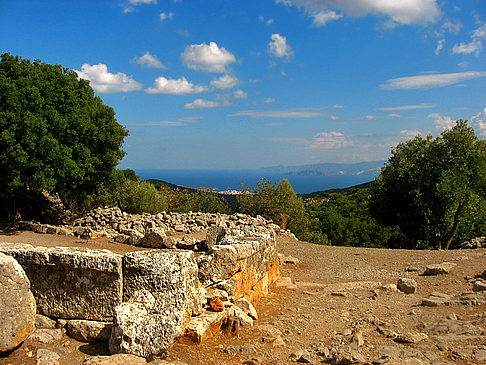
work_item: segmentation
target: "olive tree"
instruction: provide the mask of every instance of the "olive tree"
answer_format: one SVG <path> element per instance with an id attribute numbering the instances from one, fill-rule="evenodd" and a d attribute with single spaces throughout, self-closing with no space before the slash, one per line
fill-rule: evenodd
<path id="1" fill-rule="evenodd" d="M 459 120 L 454 127 L 445 131 L 435 139 L 430 135 L 425 138 L 419 135 L 412 140 L 400 143 L 396 148 L 392 149 L 392 155 L 382 170 L 371 189 L 370 212 L 385 225 L 398 226 L 408 239 L 404 247 L 414 248 L 419 247 L 449 248 L 457 234 L 460 221 L 470 209 L 470 204 L 479 198 L 483 199 L 486 195 L 486 141 L 479 139 L 466 121 Z"/>
<path id="2" fill-rule="evenodd" d="M 93 198 L 105 186 L 112 182 L 115 174 L 115 167 L 124 154 L 121 148 L 125 137 L 129 133 L 115 120 L 115 112 L 111 107 L 104 105 L 101 99 L 95 95 L 87 80 L 79 79 L 75 72 L 59 65 L 49 65 L 38 60 L 32 61 L 3 52 L 0 62 L 0 193 L 12 193 L 23 190 L 45 190 L 58 193 L 65 203 L 78 206 Z"/>

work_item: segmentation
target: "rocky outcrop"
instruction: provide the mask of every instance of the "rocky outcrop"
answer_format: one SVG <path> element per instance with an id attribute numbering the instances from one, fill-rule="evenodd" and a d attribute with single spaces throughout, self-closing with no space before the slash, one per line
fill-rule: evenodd
<path id="1" fill-rule="evenodd" d="M 27 339 L 34 329 L 36 309 L 34 297 L 30 289 L 30 283 L 23 269 L 14 258 L 0 253 L 0 353 L 11 350 Z"/>
<path id="2" fill-rule="evenodd" d="M 39 247 L 23 244 L 10 244 L 0 243 L 0 251 L 15 258 L 25 271 L 31 282 L 31 288 L 36 300 L 38 313 L 53 317 L 66 318 L 78 318 L 101 321 L 112 320 L 114 312 L 114 308 L 122 301 L 122 257 L 107 250 L 92 250 L 84 248 L 73 248 L 61 247 L 53 248 Z"/>

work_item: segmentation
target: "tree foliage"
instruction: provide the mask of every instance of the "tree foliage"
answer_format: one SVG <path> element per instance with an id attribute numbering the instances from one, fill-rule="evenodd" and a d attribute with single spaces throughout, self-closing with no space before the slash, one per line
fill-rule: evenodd
<path id="1" fill-rule="evenodd" d="M 320 199 L 309 199 L 306 203 L 306 208 L 311 219 L 310 231 L 314 233 L 319 233 L 327 238 L 328 242 L 323 241 L 319 243 L 343 246 L 366 247 L 386 247 L 392 244 L 393 240 L 400 233 L 396 230 L 382 225 L 377 221 L 371 217 L 368 211 L 369 197 L 369 188 L 351 188 L 335 193 L 328 193 Z"/>
<path id="2" fill-rule="evenodd" d="M 45 190 L 58 193 L 64 201 L 73 205 L 86 203 L 94 199 L 98 190 L 111 183 L 115 177 L 115 167 L 124 154 L 121 149 L 124 138 L 129 133 L 116 121 L 114 110 L 104 104 L 100 98 L 96 97 L 88 81 L 79 79 L 75 72 L 61 66 L 42 63 L 37 59 L 33 62 L 3 52 L 0 63 L 0 192 L 11 192 L 28 189 L 37 190 Z"/>
<path id="3" fill-rule="evenodd" d="M 438 137 L 428 136 L 424 138 L 419 135 L 412 140 L 401 143 L 392 150 L 392 155 L 373 185 L 370 206 L 372 214 L 385 225 L 398 225 L 407 238 L 406 247 L 431 247 L 448 249 L 457 237 L 465 238 L 464 231 L 457 232 L 467 225 L 464 220 L 467 216 L 481 205 L 486 194 L 486 141 L 478 139 L 473 130 L 466 121 L 459 120 L 453 128 L 445 131 Z"/>
<path id="4" fill-rule="evenodd" d="M 286 178 L 279 183 L 273 183 L 262 178 L 253 189 L 246 188 L 243 194 L 238 196 L 238 204 L 240 212 L 255 216 L 259 215 L 272 220 L 283 228 L 289 229 L 298 236 L 302 237 L 307 232 L 308 222 L 308 218 L 306 214 L 302 199 L 297 196 L 290 183 Z"/>

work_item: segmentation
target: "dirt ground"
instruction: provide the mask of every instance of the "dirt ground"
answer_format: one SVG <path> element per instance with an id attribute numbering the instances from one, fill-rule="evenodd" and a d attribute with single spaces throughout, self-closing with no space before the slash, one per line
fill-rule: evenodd
<path id="1" fill-rule="evenodd" d="M 298 241 L 286 236 L 280 236 L 277 243 L 279 252 L 285 257 L 298 258 L 298 263 L 283 263 L 280 268 L 282 278 L 288 278 L 271 287 L 271 293 L 261 300 L 257 308 L 259 316 L 253 327 L 241 328 L 237 337 L 227 337 L 221 333 L 201 345 L 175 344 L 166 359 L 172 361 L 178 360 L 190 364 L 290 364 L 295 362 L 322 363 L 328 358 L 327 351 L 342 348 L 350 348 L 359 353 L 366 363 L 387 364 L 486 364 L 486 302 L 432 306 L 421 306 L 422 300 L 434 292 L 453 295 L 472 291 L 473 283 L 486 268 L 486 249 L 447 251 L 414 251 L 321 246 Z M 36 364 L 36 353 L 39 348 L 51 349 L 61 355 L 60 364 L 78 364 L 90 356 L 108 353 L 104 344 L 85 344 L 64 336 L 51 343 L 41 343 L 29 339 L 13 352 L 0 357 L 0 365 Z M 13 231 L 0 235 L 0 242 L 21 242 L 44 245 L 108 248 L 120 253 L 137 248 L 99 240 L 82 240 L 74 238 Z M 398 278 L 413 278 L 417 284 L 417 293 L 407 294 L 390 290 L 386 284 L 396 284 Z M 456 264 L 447 275 L 422 276 L 426 265 L 450 262 Z M 397 341 L 397 335 L 401 338 L 413 336 L 411 342 Z"/>

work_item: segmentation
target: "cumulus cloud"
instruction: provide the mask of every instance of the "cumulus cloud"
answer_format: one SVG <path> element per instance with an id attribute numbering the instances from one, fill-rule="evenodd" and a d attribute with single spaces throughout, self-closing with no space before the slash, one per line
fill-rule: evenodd
<path id="1" fill-rule="evenodd" d="M 142 56 L 140 57 L 134 57 L 134 59 L 130 62 L 140 64 L 150 68 L 165 68 L 165 66 L 161 63 L 157 57 L 153 55 L 148 51 Z"/>
<path id="2" fill-rule="evenodd" d="M 96 65 L 82 64 L 81 71 L 75 70 L 79 78 L 89 80 L 91 86 L 96 92 L 103 93 L 129 92 L 139 90 L 142 88 L 143 84 L 134 80 L 132 76 L 127 76 L 126 74 L 119 72 L 115 74 L 109 72 L 106 64 L 100 63 Z"/>
<path id="3" fill-rule="evenodd" d="M 188 68 L 198 70 L 220 73 L 226 72 L 226 67 L 230 64 L 236 62 L 235 56 L 224 48 L 219 46 L 214 42 L 210 42 L 209 45 L 205 43 L 187 46 L 181 56 L 182 61 Z"/>
<path id="4" fill-rule="evenodd" d="M 312 109 L 286 109 L 282 110 L 276 110 L 260 111 L 254 110 L 242 111 L 229 115 L 232 116 L 240 116 L 253 118 L 257 119 L 266 118 L 293 118 L 297 119 L 306 118 L 312 118 L 316 117 L 329 116 L 329 114 L 324 112 Z"/>
<path id="5" fill-rule="evenodd" d="M 481 112 L 471 118 L 472 126 L 476 129 L 477 129 L 479 134 L 483 136 L 486 136 L 486 108 L 484 108 Z"/>
<path id="6" fill-rule="evenodd" d="M 191 109 L 208 108 L 223 107 L 232 105 L 232 103 L 227 101 L 219 102 L 206 100 L 201 98 L 199 98 L 190 103 L 186 103 L 184 107 L 186 109 Z"/>
<path id="7" fill-rule="evenodd" d="M 270 18 L 271 19 L 265 19 L 265 17 L 261 15 L 258 17 L 260 21 L 268 25 L 272 24 L 274 23 L 274 19 Z"/>
<path id="8" fill-rule="evenodd" d="M 331 10 L 329 11 L 325 10 L 327 11 L 321 11 L 313 15 L 313 24 L 318 27 L 323 26 L 330 21 L 337 20 L 343 17 L 343 15 Z"/>
<path id="9" fill-rule="evenodd" d="M 397 78 L 389 80 L 384 84 L 379 85 L 383 89 L 416 89 L 429 88 L 442 87 L 458 83 L 466 80 L 484 77 L 486 76 L 486 72 L 480 72 L 470 71 L 472 72 L 451 73 L 413 76 Z"/>
<path id="10" fill-rule="evenodd" d="M 353 142 L 347 141 L 343 133 L 332 131 L 334 132 L 320 132 L 314 135 L 312 143 L 306 149 L 324 149 L 326 150 L 338 148 L 348 147 L 353 145 Z"/>
<path id="11" fill-rule="evenodd" d="M 158 77 L 155 81 L 153 86 L 149 88 L 145 89 L 145 92 L 152 94 L 168 94 L 175 95 L 194 94 L 203 92 L 208 90 L 206 86 L 196 85 L 190 82 L 184 77 L 177 79 L 168 79 L 164 77 Z"/>
<path id="12" fill-rule="evenodd" d="M 433 113 L 428 115 L 428 117 L 434 119 L 434 124 L 436 129 L 438 129 L 442 131 L 447 129 L 451 129 L 455 125 L 455 121 L 451 117 L 447 116 L 444 117 L 437 113 Z"/>
<path id="13" fill-rule="evenodd" d="M 244 99 L 248 98 L 248 93 L 247 93 L 242 90 L 235 90 L 233 93 L 233 98 L 238 99 Z"/>
<path id="14" fill-rule="evenodd" d="M 234 87 L 239 84 L 239 82 L 238 78 L 228 75 L 224 75 L 220 77 L 212 80 L 210 83 L 211 86 L 218 89 L 230 89 Z"/>
<path id="15" fill-rule="evenodd" d="M 332 11 L 331 9 L 340 11 L 351 17 L 362 17 L 368 15 L 378 15 L 388 18 L 387 24 L 390 28 L 392 24 L 401 25 L 424 24 L 431 22 L 435 22 L 440 16 L 440 11 L 436 0 L 408 0 L 404 1 L 384 0 L 276 0 L 277 3 L 281 3 L 290 6 L 296 6 L 304 10 L 304 12 L 313 18 L 316 24 L 316 18 L 320 13 Z"/>
<path id="16" fill-rule="evenodd" d="M 172 19 L 173 17 L 173 12 L 165 13 L 166 12 L 162 12 L 159 14 L 159 18 L 162 22 L 163 21 L 167 19 Z"/>
<path id="17" fill-rule="evenodd" d="M 442 39 L 438 41 L 436 49 L 434 53 L 437 55 L 439 55 L 440 52 L 443 48 L 444 42 L 445 44 L 445 39 Z"/>
<path id="18" fill-rule="evenodd" d="M 486 39 L 486 23 L 473 31 L 471 39 L 469 43 L 462 42 L 454 45 L 452 51 L 454 53 L 465 54 L 469 54 L 474 53 L 479 56 L 483 48 L 483 40 Z"/>
<path id="19" fill-rule="evenodd" d="M 280 34 L 276 33 L 271 35 L 271 37 L 272 41 L 268 43 L 269 49 L 269 53 L 279 58 L 290 58 L 293 54 L 291 47 L 287 44 L 287 40 L 285 36 L 281 36 Z"/>

